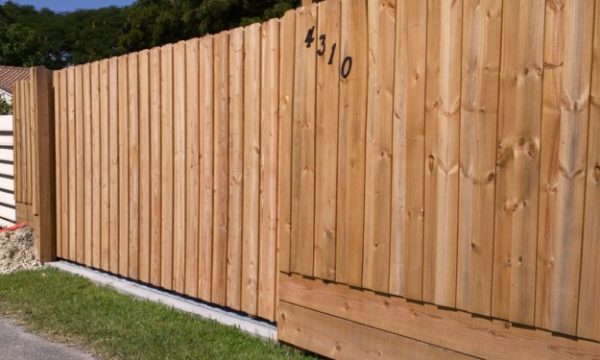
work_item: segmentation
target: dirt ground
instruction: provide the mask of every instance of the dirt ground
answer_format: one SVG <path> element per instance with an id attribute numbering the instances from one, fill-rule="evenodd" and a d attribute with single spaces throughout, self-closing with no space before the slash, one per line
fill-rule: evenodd
<path id="1" fill-rule="evenodd" d="M 17 270 L 32 269 L 41 266 L 39 262 L 35 257 L 34 242 L 34 236 L 33 231 L 29 226 L 15 230 L 2 232 L 0 234 L 0 274 L 12 272 Z"/>

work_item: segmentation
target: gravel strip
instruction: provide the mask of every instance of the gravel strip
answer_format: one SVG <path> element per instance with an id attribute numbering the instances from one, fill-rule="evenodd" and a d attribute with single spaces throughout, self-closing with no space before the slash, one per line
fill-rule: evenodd
<path id="1" fill-rule="evenodd" d="M 16 230 L 1 232 L 0 235 L 0 274 L 4 274 L 20 270 L 33 269 L 42 266 L 35 257 L 34 240 L 34 236 L 32 228 L 28 227 L 24 227 Z"/>

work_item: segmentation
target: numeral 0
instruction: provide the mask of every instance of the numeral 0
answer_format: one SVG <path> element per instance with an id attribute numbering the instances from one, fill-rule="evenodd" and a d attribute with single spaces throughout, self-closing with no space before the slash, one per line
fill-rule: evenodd
<path id="1" fill-rule="evenodd" d="M 341 70 L 340 70 L 342 78 L 346 79 L 349 75 L 351 71 L 352 67 L 352 57 L 348 56 L 346 56 L 343 61 L 342 63 Z"/>

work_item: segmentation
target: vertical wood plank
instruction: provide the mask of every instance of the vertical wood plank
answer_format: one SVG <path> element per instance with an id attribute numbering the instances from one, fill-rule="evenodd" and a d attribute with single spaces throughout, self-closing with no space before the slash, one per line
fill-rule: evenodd
<path id="1" fill-rule="evenodd" d="M 162 134 L 161 129 L 161 49 L 157 47 L 150 50 L 149 60 L 150 64 L 150 137 L 151 147 L 150 152 L 151 171 L 150 190 L 151 194 L 150 215 L 151 220 L 150 241 L 150 257 L 151 261 L 150 272 L 150 282 L 157 287 L 161 284 L 161 267 L 162 263 L 161 252 L 161 191 L 162 187 L 161 182 L 161 138 Z"/>
<path id="2" fill-rule="evenodd" d="M 427 15 L 427 2 L 418 0 L 398 1 L 396 8 L 396 42 L 394 100 L 392 185 L 392 202 L 391 206 L 392 220 L 390 246 L 390 293 L 418 300 L 422 299 L 423 261 L 424 201 L 424 182 L 425 96 Z"/>
<path id="3" fill-rule="evenodd" d="M 463 19 L 463 44 L 460 134 L 460 169 L 459 174 L 460 184 L 457 274 L 457 307 L 472 312 L 487 315 L 491 315 L 491 294 L 493 255 L 496 139 L 501 31 L 501 18 L 502 2 L 494 0 L 482 1 L 464 0 Z"/>
<path id="4" fill-rule="evenodd" d="M 200 42 L 199 62 L 200 76 L 199 88 L 200 94 L 200 187 L 199 232 L 199 275 L 198 296 L 205 300 L 210 301 L 211 297 L 212 262 L 213 222 L 213 106 L 213 36 L 206 36 Z"/>
<path id="5" fill-rule="evenodd" d="M 314 211 L 315 171 L 315 125 L 316 57 L 315 47 L 319 45 L 316 41 L 311 43 L 310 47 L 304 42 L 309 31 L 313 31 L 313 37 L 316 37 L 317 5 L 313 4 L 309 6 L 298 9 L 296 16 L 296 41 L 293 110 L 293 120 L 292 183 L 292 220 L 290 269 L 294 272 L 309 276 L 313 276 L 314 225 L 315 215 Z"/>
<path id="6" fill-rule="evenodd" d="M 118 58 L 118 124 L 119 130 L 118 145 L 119 189 L 119 245 L 118 249 L 119 255 L 119 274 L 123 276 L 128 276 L 129 268 L 129 238 L 130 232 L 129 221 L 130 211 L 129 206 L 130 202 L 129 193 L 129 143 L 129 116 L 128 61 L 127 55 L 123 55 Z"/>
<path id="7" fill-rule="evenodd" d="M 280 271 L 288 273 L 290 269 L 291 210 L 292 136 L 293 91 L 294 83 L 295 35 L 295 11 L 289 10 L 282 18 L 280 24 L 280 66 L 279 113 L 278 184 L 278 245 L 279 249 L 278 258 L 278 267 Z"/>
<path id="8" fill-rule="evenodd" d="M 336 220 L 337 172 L 337 155 L 338 141 L 337 137 L 339 110 L 337 105 L 339 100 L 340 56 L 339 42 L 340 38 L 340 1 L 334 0 L 318 4 L 318 16 L 317 33 L 319 37 L 325 35 L 326 47 L 317 53 L 316 111 L 315 209 L 314 252 L 314 276 L 335 281 Z"/>
<path id="9" fill-rule="evenodd" d="M 394 78 L 390 75 L 394 67 L 394 47 L 388 44 L 395 44 L 395 0 L 368 1 L 368 43 L 370 56 L 368 65 L 369 70 L 367 102 L 365 208 L 363 274 L 363 286 L 375 290 L 385 292 L 389 291 L 389 276 L 391 212 L 392 145 Z"/>
<path id="10" fill-rule="evenodd" d="M 596 300 L 600 298 L 600 261 L 597 260 L 600 253 L 600 220 L 600 208 L 596 205 L 600 203 L 600 2 L 596 1 L 595 6 L 593 44 L 592 81 L 591 86 L 589 118 L 588 144 L 584 220 L 582 262 L 577 336 L 600 341 L 600 303 Z"/>
<path id="11" fill-rule="evenodd" d="M 186 96 L 185 92 L 186 84 L 186 55 L 185 42 L 179 42 L 174 45 L 173 56 L 173 101 L 174 105 L 173 110 L 173 216 L 173 289 L 178 292 L 183 293 L 185 290 L 185 258 L 186 236 L 186 215 L 185 211 L 186 203 L 186 160 L 185 156 L 186 144 Z"/>
<path id="12" fill-rule="evenodd" d="M 128 158 L 128 192 L 129 196 L 128 205 L 129 222 L 128 271 L 129 277 L 138 280 L 139 276 L 139 201 L 139 140 L 139 87 L 138 64 L 138 53 L 133 53 L 128 55 L 128 68 L 127 72 L 128 84 L 127 86 L 128 90 Z"/>
<path id="13" fill-rule="evenodd" d="M 242 287 L 242 296 L 241 301 L 242 311 L 253 315 L 257 315 L 258 280 L 259 222 L 259 176 L 260 132 L 260 69 L 261 27 L 258 23 L 245 28 L 244 39 L 244 129 L 244 138 L 243 209 L 243 238 Z"/>
<path id="14" fill-rule="evenodd" d="M 199 213 L 199 141 L 199 74 L 198 39 L 186 41 L 185 48 L 186 87 L 185 91 L 186 101 L 186 147 L 185 152 L 186 170 L 186 205 L 185 258 L 185 293 L 190 296 L 198 297 L 198 243 L 199 235 L 198 231 Z"/>
<path id="15" fill-rule="evenodd" d="M 341 9 L 341 38 L 340 47 L 342 65 L 349 55 L 352 59 L 352 65 L 347 77 L 341 77 L 340 84 L 338 150 L 337 211 L 336 256 L 336 281 L 356 286 L 361 286 L 362 282 L 365 181 L 366 101 L 357 101 L 357 99 L 367 99 L 368 70 L 367 19 L 367 5 L 365 1 L 353 2 L 343 1 Z"/>
<path id="16" fill-rule="evenodd" d="M 426 114 L 426 147 L 427 161 L 425 177 L 425 216 L 423 300 L 446 306 L 454 306 L 456 297 L 457 238 L 458 234 L 459 146 L 461 66 L 461 57 L 462 1 L 442 2 L 431 0 L 428 4 L 427 65 Z"/>
<path id="17" fill-rule="evenodd" d="M 213 219 L 212 289 L 211 301 L 220 305 L 226 305 L 226 277 L 227 273 L 226 262 L 227 251 L 228 181 L 229 166 L 228 161 L 228 137 L 229 129 L 228 106 L 228 57 L 229 35 L 226 31 L 214 36 L 214 156 L 213 165 L 214 181 L 213 186 L 214 190 L 213 207 L 214 214 Z"/>
<path id="18" fill-rule="evenodd" d="M 91 185 L 92 207 L 91 212 L 92 260 L 91 265 L 96 268 L 100 268 L 101 258 L 101 230 L 100 226 L 101 216 L 100 210 L 101 206 L 100 198 L 101 194 L 101 178 L 100 167 L 101 163 L 100 150 L 100 119 L 99 66 L 99 62 L 94 62 L 90 64 L 90 88 L 91 110 L 91 156 L 88 156 L 88 160 L 91 160 Z"/>
<path id="19" fill-rule="evenodd" d="M 276 287 L 277 227 L 277 161 L 278 127 L 279 55 L 279 21 L 274 19 L 263 24 L 261 35 L 261 128 L 260 139 L 261 143 L 260 162 L 260 234 L 258 298 L 258 315 L 269 320 L 275 320 Z"/>
<path id="20" fill-rule="evenodd" d="M 110 189 L 110 157 L 109 140 L 110 136 L 109 129 L 109 64 L 108 60 L 101 60 L 99 67 L 100 74 L 99 79 L 100 92 L 98 100 L 100 104 L 99 110 L 100 112 L 100 143 L 101 199 L 100 222 L 101 242 L 101 255 L 100 268 L 106 271 L 110 268 Z"/>
<path id="21" fill-rule="evenodd" d="M 118 80 L 119 76 L 118 71 L 118 58 L 114 57 L 109 59 L 108 68 L 109 73 L 108 77 L 109 117 L 109 156 L 109 215 L 110 271 L 113 273 L 119 273 L 119 206 L 119 157 L 120 153 L 119 148 L 119 101 Z"/>
<path id="22" fill-rule="evenodd" d="M 173 200 L 173 94 L 173 45 L 166 45 L 161 48 L 161 162 L 161 270 L 161 287 L 168 289 L 173 290 L 173 209 L 174 205 Z"/>
<path id="23" fill-rule="evenodd" d="M 536 227 L 538 196 L 540 133 L 540 111 L 542 102 L 543 26 L 544 0 L 527 1 L 503 0 L 503 12 L 502 39 L 497 149 L 493 284 L 492 293 L 492 316 L 530 325 L 534 322 L 536 245 L 537 233 Z"/>
<path id="24" fill-rule="evenodd" d="M 139 281 L 150 283 L 150 275 L 151 261 L 150 257 L 151 247 L 151 237 L 150 230 L 151 226 L 150 209 L 151 205 L 150 190 L 151 177 L 150 162 L 150 146 L 158 146 L 158 143 L 154 144 L 150 142 L 150 74 L 149 51 L 145 50 L 138 53 L 139 89 Z"/>
<path id="25" fill-rule="evenodd" d="M 68 103 L 68 83 L 67 78 L 68 70 L 63 69 L 58 72 L 60 77 L 59 84 L 58 82 L 60 97 L 60 134 L 61 142 L 60 153 L 58 155 L 60 159 L 61 169 L 59 182 L 61 187 L 61 196 L 62 210 L 59 215 L 62 223 L 60 236 L 58 237 L 62 244 L 62 258 L 66 259 L 70 257 L 69 248 L 69 214 L 70 210 L 69 167 L 69 143 L 68 118 L 69 114 Z M 22 136 L 20 136 L 21 142 L 20 146 L 22 146 Z M 22 166 L 22 159 L 20 159 L 21 164 Z"/>
<path id="26" fill-rule="evenodd" d="M 83 117 L 83 155 L 83 181 L 84 187 L 83 191 L 84 197 L 84 206 L 82 210 L 84 217 L 84 264 L 88 266 L 92 265 L 93 240 L 92 227 L 92 175 L 92 134 L 91 129 L 92 125 L 91 96 L 91 72 L 90 64 L 82 64 L 82 81 L 83 85 L 82 89 Z"/>
<path id="27" fill-rule="evenodd" d="M 227 275 L 227 306 L 237 310 L 241 310 L 241 284 L 242 248 L 242 227 L 243 221 L 242 217 L 243 201 L 243 150 L 244 100 L 243 96 L 244 78 L 243 62 L 244 58 L 244 31 L 242 27 L 230 31 L 229 54 L 229 176 L 228 220 Z"/>
<path id="28" fill-rule="evenodd" d="M 76 230 L 75 234 L 76 238 L 76 261 L 80 263 L 85 263 L 85 244 L 87 240 L 85 232 L 85 200 L 84 195 L 85 191 L 84 186 L 85 182 L 84 159 L 85 127 L 84 107 L 83 70 L 83 66 L 77 66 L 75 69 L 75 106 L 74 110 L 75 114 L 75 172 L 76 194 Z"/>
<path id="29" fill-rule="evenodd" d="M 62 211 L 63 207 L 61 189 L 61 179 L 63 170 L 60 157 L 61 151 L 61 147 L 64 141 L 61 137 L 61 124 L 62 120 L 60 115 L 61 109 L 60 75 L 60 71 L 54 71 L 51 90 L 54 95 L 54 122 L 55 146 L 54 150 L 56 158 L 55 168 L 56 174 L 55 184 L 56 208 L 56 254 L 58 258 L 63 258 L 62 247 L 62 242 L 61 238 L 63 225 L 62 222 Z M 13 172 L 18 166 L 21 149 L 19 149 L 18 128 L 18 109 L 17 100 L 13 101 L 13 147 L 14 159 Z M 14 186 L 15 202 L 18 189 L 18 182 L 15 178 Z M 16 177 L 15 171 L 12 175 Z M 13 96 L 15 93 L 13 86 Z"/>
<path id="30" fill-rule="evenodd" d="M 572 335 L 576 335 L 579 297 L 583 227 L 589 109 L 588 104 L 591 74 L 592 40 L 594 25 L 594 0 L 571 0 L 560 6 L 551 2 L 546 2 L 546 21 L 545 25 L 543 102 L 541 144 L 543 150 L 541 157 L 540 191 L 538 235 L 538 255 L 536 289 L 536 326 Z"/>

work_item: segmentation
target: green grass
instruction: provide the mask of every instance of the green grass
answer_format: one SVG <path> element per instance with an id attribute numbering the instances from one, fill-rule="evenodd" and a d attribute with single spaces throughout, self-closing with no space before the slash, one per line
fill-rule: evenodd
<path id="1" fill-rule="evenodd" d="M 188 315 L 155 303 L 140 301 L 118 293 L 110 289 L 98 286 L 81 277 L 75 276 L 53 269 L 33 270 L 0 275 L 0 313 L 19 319 L 30 329 L 64 341 L 83 345 L 89 352 L 104 358 L 127 359 L 304 359 L 309 357 L 295 349 L 248 335 L 234 328 L 224 326 L 215 322 Z"/>

